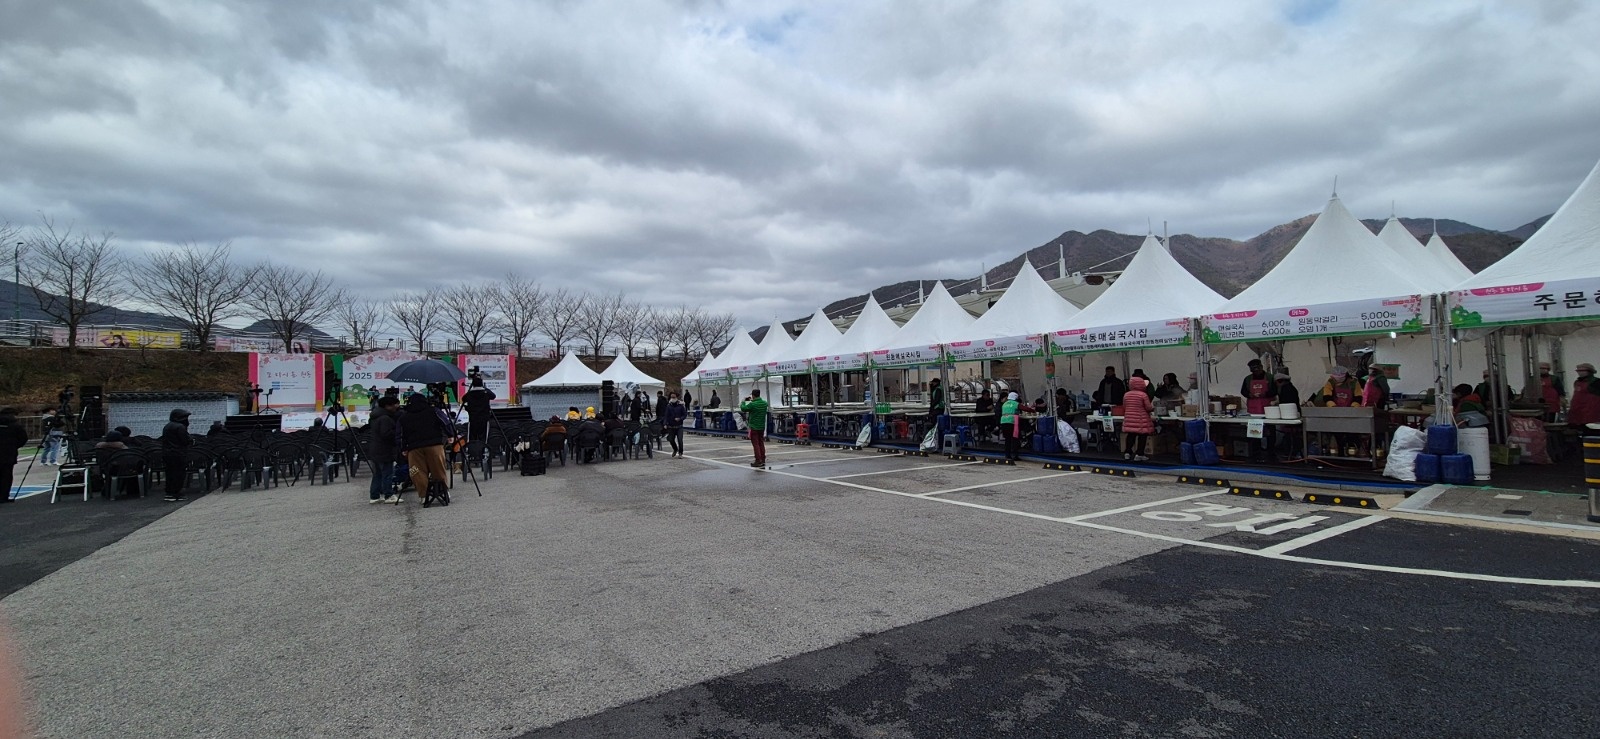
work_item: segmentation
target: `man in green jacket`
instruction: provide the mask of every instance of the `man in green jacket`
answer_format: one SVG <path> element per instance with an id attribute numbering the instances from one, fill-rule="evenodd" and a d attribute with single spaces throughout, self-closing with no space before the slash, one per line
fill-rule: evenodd
<path id="1" fill-rule="evenodd" d="M 765 457 L 764 434 L 766 427 L 769 408 L 769 403 L 761 397 L 760 389 L 753 389 L 750 395 L 741 402 L 740 409 L 745 415 L 755 459 L 751 464 L 752 467 L 765 467 Z"/>

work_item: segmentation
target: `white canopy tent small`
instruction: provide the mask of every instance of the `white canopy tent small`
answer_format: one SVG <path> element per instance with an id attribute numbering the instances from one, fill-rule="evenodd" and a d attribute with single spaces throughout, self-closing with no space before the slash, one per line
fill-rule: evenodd
<path id="1" fill-rule="evenodd" d="M 1378 234 L 1379 238 L 1395 251 L 1402 264 L 1417 265 L 1416 277 L 1426 281 L 1435 293 L 1442 293 L 1473 274 L 1455 258 L 1435 232 L 1431 237 L 1429 246 L 1423 246 L 1396 217 L 1391 216 Z M 1391 392 L 1419 393 L 1432 385 L 1433 377 L 1415 369 L 1430 366 L 1441 347 L 1431 335 L 1409 334 L 1377 338 L 1374 343 L 1374 362 L 1404 368 L 1398 377 L 1390 381 Z M 1452 356 L 1451 366 L 1455 369 L 1456 361 Z"/>
<path id="2" fill-rule="evenodd" d="M 1054 291 L 1025 258 L 1022 267 L 998 300 L 966 328 L 952 333 L 952 339 L 946 347 L 946 352 L 953 361 L 1042 357 L 1046 354 L 1046 335 L 1065 326 L 1079 314 L 1079 309 Z"/>
<path id="3" fill-rule="evenodd" d="M 768 375 L 783 376 L 806 374 L 810 376 L 811 401 L 814 406 L 818 403 L 816 372 L 812 369 L 812 360 L 820 356 L 839 340 L 841 334 L 827 317 L 825 312 L 820 309 L 813 314 L 800 334 L 783 352 L 775 352 L 775 357 L 768 360 L 767 369 Z"/>
<path id="4" fill-rule="evenodd" d="M 592 406 L 599 407 L 602 377 L 584 364 L 575 353 L 568 352 L 554 368 L 537 378 L 521 386 L 522 403 L 529 408 L 535 418 L 544 418 L 548 416 L 564 417 L 568 408 L 575 407 L 582 409 Z"/>
<path id="5" fill-rule="evenodd" d="M 772 405 L 778 405 L 783 383 L 782 377 L 771 375 L 767 368 L 775 362 L 776 357 L 787 356 L 794 343 L 781 321 L 775 321 L 769 327 L 761 342 L 743 366 L 730 370 L 730 374 L 738 381 L 736 398 L 746 397 L 751 389 L 759 388 Z"/>
<path id="6" fill-rule="evenodd" d="M 1437 250 L 1431 251 L 1412 235 L 1397 217 L 1391 216 L 1377 235 L 1380 240 L 1391 249 L 1401 265 L 1413 270 L 1412 276 L 1414 280 L 1431 288 L 1433 292 L 1442 292 L 1470 277 L 1472 273 L 1457 261 L 1452 265 L 1440 256 Z"/>
<path id="7" fill-rule="evenodd" d="M 751 364 L 759 351 L 759 347 L 746 330 L 740 328 L 735 331 L 733 338 L 706 370 L 699 371 L 702 405 L 709 405 L 709 398 L 715 393 L 723 405 L 731 398 L 737 399 L 737 382 L 732 375 L 734 370 Z"/>
<path id="8" fill-rule="evenodd" d="M 620 387 L 631 384 L 643 387 L 665 388 L 665 383 L 645 373 L 637 368 L 625 354 L 618 354 L 607 368 L 599 374 L 602 379 L 610 380 Z"/>
<path id="9" fill-rule="evenodd" d="M 568 352 L 558 364 L 548 372 L 521 386 L 525 388 L 578 387 L 600 386 L 604 378 L 585 365 L 574 352 Z"/>
<path id="10" fill-rule="evenodd" d="M 914 316 L 892 337 L 892 341 L 874 349 L 870 358 L 872 369 L 879 373 L 885 369 L 917 367 L 937 362 L 942 379 L 946 372 L 945 346 L 955 341 L 963 340 L 975 320 L 949 293 L 942 282 L 937 282 Z M 922 372 L 919 368 L 917 384 L 922 384 Z"/>
<path id="11" fill-rule="evenodd" d="M 890 319 L 876 301 L 869 296 L 861 311 L 849 328 L 833 345 L 813 359 L 813 368 L 819 372 L 841 372 L 867 370 L 868 358 L 871 352 L 894 341 L 894 337 L 901 328 Z"/>
<path id="12" fill-rule="evenodd" d="M 700 383 L 701 372 L 709 370 L 717 363 L 717 359 L 714 353 L 707 352 L 693 370 L 680 380 L 682 387 L 697 387 Z"/>
<path id="13" fill-rule="evenodd" d="M 1443 240 L 1436 231 L 1431 234 L 1425 246 L 1426 250 L 1436 259 L 1442 262 L 1448 271 L 1462 276 L 1463 280 L 1469 279 L 1474 273 L 1464 265 Z"/>
<path id="14" fill-rule="evenodd" d="M 1093 353 L 1135 351 L 1143 353 L 1139 361 L 1149 367 L 1194 366 L 1194 319 L 1216 310 L 1228 301 L 1188 272 L 1154 235 L 1148 235 L 1121 277 L 1095 301 L 1051 334 L 1051 354 L 1083 357 Z M 1084 370 L 1080 375 L 1078 390 L 1088 390 L 1101 379 L 1100 372 Z"/>

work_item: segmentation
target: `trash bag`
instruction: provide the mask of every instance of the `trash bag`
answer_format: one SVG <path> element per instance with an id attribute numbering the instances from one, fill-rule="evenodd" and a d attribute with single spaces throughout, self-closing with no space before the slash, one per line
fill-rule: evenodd
<path id="1" fill-rule="evenodd" d="M 872 441 L 873 430 L 870 424 L 864 424 L 861 429 L 860 433 L 858 434 L 856 446 L 862 448 L 869 446 Z"/>
<path id="2" fill-rule="evenodd" d="M 940 442 L 937 429 L 930 429 L 925 435 L 919 447 L 920 451 L 937 451 L 940 446 Z"/>
<path id="3" fill-rule="evenodd" d="M 1521 448 L 1521 462 L 1525 464 L 1552 464 L 1548 453 L 1546 432 L 1540 419 L 1517 416 L 1513 416 L 1508 419 L 1508 444 Z"/>
<path id="4" fill-rule="evenodd" d="M 1062 451 L 1069 453 L 1080 453 L 1079 437 L 1076 430 L 1067 421 L 1057 419 L 1057 438 L 1061 447 Z"/>
<path id="5" fill-rule="evenodd" d="M 1402 426 L 1394 430 L 1383 475 L 1407 482 L 1417 482 L 1415 466 L 1417 456 L 1421 453 L 1426 443 L 1426 436 L 1422 431 L 1406 426 Z"/>

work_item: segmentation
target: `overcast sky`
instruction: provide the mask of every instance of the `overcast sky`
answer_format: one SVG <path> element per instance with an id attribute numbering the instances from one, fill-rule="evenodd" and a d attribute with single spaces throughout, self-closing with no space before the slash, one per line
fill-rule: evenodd
<path id="1" fill-rule="evenodd" d="M 93 231 L 112 230 L 129 249 L 230 241 L 245 254 L 327 270 L 375 299 L 435 284 L 493 279 L 514 268 L 553 284 L 733 312 L 748 326 L 801 316 L 828 302 L 892 281 L 969 275 L 1069 230 L 1139 233 L 1166 220 L 1173 232 L 1242 238 L 1322 208 L 1337 174 L 1340 195 L 1358 217 L 1439 217 L 1507 230 L 1556 209 L 1600 156 L 1600 3 L 1584 1 L 1272 0 L 1097 2 L 908 1 L 707 2 L 370 0 L 0 0 L 0 220 L 34 223 L 39 212 Z"/>

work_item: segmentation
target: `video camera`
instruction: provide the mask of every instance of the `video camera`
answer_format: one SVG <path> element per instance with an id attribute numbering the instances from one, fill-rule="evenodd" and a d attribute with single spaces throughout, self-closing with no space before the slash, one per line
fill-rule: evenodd
<path id="1" fill-rule="evenodd" d="M 479 386 L 484 384 L 481 367 L 477 365 L 473 365 L 466 373 L 469 380 L 469 385 Z"/>

